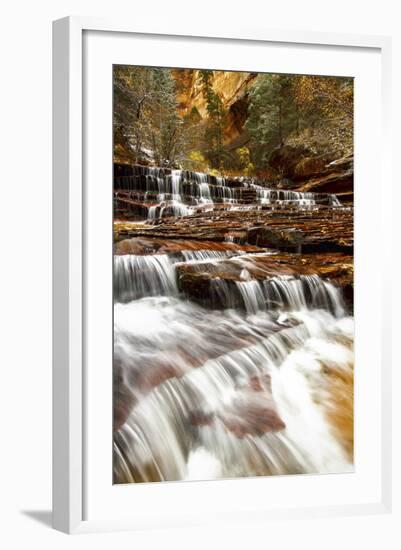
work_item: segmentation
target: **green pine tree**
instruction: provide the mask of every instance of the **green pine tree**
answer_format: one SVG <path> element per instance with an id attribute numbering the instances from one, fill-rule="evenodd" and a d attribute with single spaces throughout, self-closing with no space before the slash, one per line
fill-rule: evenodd
<path id="1" fill-rule="evenodd" d="M 204 136 L 205 142 L 205 157 L 209 160 L 211 167 L 223 172 L 224 168 L 224 161 L 226 153 L 223 141 L 223 133 L 226 120 L 226 113 L 221 99 L 213 88 L 213 71 L 200 70 L 200 79 L 202 86 L 202 92 L 206 102 L 206 106 L 208 117 L 206 124 Z"/>
<path id="2" fill-rule="evenodd" d="M 289 134 L 297 130 L 299 126 L 299 114 L 296 102 L 294 100 L 293 77 L 285 75 L 267 74 L 260 74 L 257 79 L 256 83 L 250 94 L 248 117 L 246 124 L 251 140 L 251 147 L 255 164 L 259 168 L 263 168 L 267 163 L 272 150 L 283 145 Z"/>

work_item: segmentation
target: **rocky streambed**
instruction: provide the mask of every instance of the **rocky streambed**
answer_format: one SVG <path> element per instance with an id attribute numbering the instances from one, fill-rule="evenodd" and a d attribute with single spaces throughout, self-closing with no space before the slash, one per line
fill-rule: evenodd
<path id="1" fill-rule="evenodd" d="M 269 183 L 211 177 L 205 174 L 155 168 L 133 167 L 117 173 L 115 181 L 114 332 L 114 479 L 117 483 L 242 476 L 350 471 L 352 467 L 353 431 L 353 208 L 330 193 L 273 188 Z"/>

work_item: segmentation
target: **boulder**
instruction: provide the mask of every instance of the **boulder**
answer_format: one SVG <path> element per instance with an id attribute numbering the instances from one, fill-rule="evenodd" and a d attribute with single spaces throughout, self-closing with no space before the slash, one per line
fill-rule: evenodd
<path id="1" fill-rule="evenodd" d="M 295 173 L 295 169 L 298 163 L 305 158 L 310 157 L 314 154 L 309 149 L 303 145 L 292 146 L 290 145 L 284 145 L 273 150 L 269 159 L 269 165 L 285 178 L 293 179 Z"/>
<path id="2" fill-rule="evenodd" d="M 263 227 L 251 228 L 248 232 L 248 242 L 263 247 L 269 247 L 278 249 L 282 251 L 291 251 L 300 252 L 301 250 L 303 240 L 302 231 L 292 228 L 276 229 L 264 226 Z"/>
<path id="3" fill-rule="evenodd" d="M 324 157 L 305 157 L 300 160 L 295 166 L 293 175 L 294 179 L 304 179 L 310 177 L 314 175 L 320 174 L 325 171 L 327 163 L 327 159 Z"/>
<path id="4" fill-rule="evenodd" d="M 337 170 L 319 177 L 315 177 L 300 185 L 299 190 L 303 192 L 326 193 L 335 193 L 341 200 L 342 204 L 353 202 L 353 170 L 352 168 L 342 171 Z"/>

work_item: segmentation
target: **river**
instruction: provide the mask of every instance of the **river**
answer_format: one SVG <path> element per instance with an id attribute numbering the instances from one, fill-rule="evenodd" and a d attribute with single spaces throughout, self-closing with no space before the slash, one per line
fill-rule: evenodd
<path id="1" fill-rule="evenodd" d="M 298 212 L 331 211 L 342 208 L 336 196 L 274 189 L 247 181 L 229 185 L 223 178 L 211 178 L 206 175 L 140 167 L 133 175 L 121 177 L 117 183 L 116 208 L 130 208 L 141 236 L 129 235 L 126 241 L 119 239 L 114 261 L 114 483 L 210 479 L 268 475 L 352 472 L 353 392 L 353 319 L 349 301 L 345 300 L 341 286 L 313 271 L 285 270 L 275 262 L 282 250 L 250 245 L 227 237 L 218 241 L 166 240 L 156 244 L 152 236 L 145 243 L 142 234 L 148 226 L 156 227 L 162 240 L 164 217 L 170 223 L 196 218 L 196 213 L 233 209 L 243 216 L 250 211 L 269 208 L 269 213 L 285 208 Z M 302 265 L 302 256 L 299 246 L 286 254 Z M 190 275 L 191 286 L 184 286 Z"/>

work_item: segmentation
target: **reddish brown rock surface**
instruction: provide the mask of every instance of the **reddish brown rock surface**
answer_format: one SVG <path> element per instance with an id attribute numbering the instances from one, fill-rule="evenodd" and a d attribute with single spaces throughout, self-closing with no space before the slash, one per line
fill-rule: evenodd
<path id="1" fill-rule="evenodd" d="M 115 244 L 114 255 L 134 254 L 139 255 L 156 254 L 177 253 L 183 251 L 191 251 L 212 250 L 218 252 L 230 252 L 234 253 L 245 252 L 256 252 L 260 251 L 260 247 L 248 245 L 248 246 L 236 244 L 237 243 L 203 241 L 182 239 L 171 239 L 140 237 L 120 241 Z"/>
<path id="2" fill-rule="evenodd" d="M 244 281 L 244 269 L 247 277 L 259 281 L 279 276 L 319 275 L 322 279 L 327 280 L 342 288 L 344 296 L 348 304 L 352 307 L 353 291 L 353 256 L 338 253 L 330 254 L 311 254 L 307 255 L 285 254 L 276 254 L 264 256 L 245 257 L 238 259 L 229 259 L 217 262 L 205 262 L 198 264 L 182 264 L 177 266 L 179 288 L 192 299 L 202 303 L 207 303 L 211 293 L 210 283 L 214 280 L 225 281 L 231 290 L 232 299 L 239 298 L 232 287 L 237 282 Z M 213 295 L 214 305 L 219 305 L 218 298 Z"/>
<path id="3" fill-rule="evenodd" d="M 133 237 L 145 237 L 157 239 L 168 239 L 223 242 L 231 235 L 242 234 L 241 244 L 275 248 L 286 250 L 306 252 L 335 251 L 352 252 L 353 244 L 353 209 L 335 209 L 322 207 L 317 210 L 305 211 L 286 209 L 232 210 L 216 209 L 211 212 L 205 212 L 181 218 L 167 218 L 160 220 L 154 225 L 142 223 L 119 222 L 114 224 L 115 241 Z"/>

